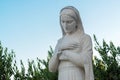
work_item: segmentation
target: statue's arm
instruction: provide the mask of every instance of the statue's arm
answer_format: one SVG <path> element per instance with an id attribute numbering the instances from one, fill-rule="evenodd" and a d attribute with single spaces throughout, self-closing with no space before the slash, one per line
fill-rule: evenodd
<path id="1" fill-rule="evenodd" d="M 62 53 L 68 58 L 68 60 L 72 62 L 78 66 L 79 66 L 83 67 L 85 64 L 89 64 L 89 60 L 93 59 L 92 58 L 92 52 L 93 54 L 92 49 L 92 42 L 90 36 L 87 35 L 87 37 L 86 35 L 83 41 L 82 48 L 83 48 L 81 52 L 80 53 L 76 53 L 68 51 L 67 50 Z"/>
<path id="2" fill-rule="evenodd" d="M 56 72 L 59 64 L 59 60 L 58 59 L 57 54 L 54 54 L 50 60 L 49 63 L 49 71 L 52 72 Z"/>
<path id="3" fill-rule="evenodd" d="M 58 42 L 55 48 L 53 55 L 50 60 L 49 63 L 49 71 L 52 72 L 56 72 L 58 68 L 59 64 L 59 48 L 60 40 L 58 40 Z"/>

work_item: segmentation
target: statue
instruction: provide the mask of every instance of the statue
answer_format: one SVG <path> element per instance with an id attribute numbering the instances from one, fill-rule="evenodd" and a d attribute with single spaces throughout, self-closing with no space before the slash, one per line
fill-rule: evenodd
<path id="1" fill-rule="evenodd" d="M 62 31 L 62 38 L 59 39 L 57 44 L 53 55 L 49 62 L 49 71 L 54 72 L 58 70 L 58 80 L 94 80 L 93 70 L 92 65 L 92 55 L 93 53 L 92 48 L 92 44 L 91 37 L 87 34 L 84 31 L 81 19 L 79 15 L 79 13 L 77 9 L 71 6 L 68 6 L 64 8 L 60 11 L 60 23 Z"/>

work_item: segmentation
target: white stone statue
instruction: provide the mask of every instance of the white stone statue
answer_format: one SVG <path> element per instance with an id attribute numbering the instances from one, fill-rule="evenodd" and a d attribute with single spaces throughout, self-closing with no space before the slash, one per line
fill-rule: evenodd
<path id="1" fill-rule="evenodd" d="M 93 55 L 92 47 L 92 43 L 91 38 L 88 34 L 84 33 L 84 31 L 81 19 L 80 18 L 79 13 L 77 9 L 71 6 L 66 6 L 68 7 L 63 8 L 60 13 L 60 23 L 62 31 L 63 37 L 59 39 L 57 44 L 53 55 L 49 62 L 49 71 L 54 72 L 58 70 L 58 80 L 94 80 L 93 70 L 92 65 L 92 53 Z"/>

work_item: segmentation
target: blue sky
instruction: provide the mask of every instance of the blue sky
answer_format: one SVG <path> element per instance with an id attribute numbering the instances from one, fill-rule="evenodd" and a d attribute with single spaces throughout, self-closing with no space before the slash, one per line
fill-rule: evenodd
<path id="1" fill-rule="evenodd" d="M 16 54 L 16 57 L 18 61 L 21 59 L 25 62 L 27 62 L 27 59 L 36 59 L 37 56 L 41 59 L 45 59 L 47 56 L 47 52 L 50 48 L 48 47 L 52 46 L 54 50 L 54 48 L 57 41 L 61 36 L 61 31 L 59 23 L 59 11 L 64 7 L 70 5 L 75 7 L 79 10 L 82 20 L 85 31 L 87 33 L 93 38 L 93 34 L 95 34 L 100 42 L 103 38 L 104 39 L 109 43 L 109 41 L 112 41 L 116 46 L 120 46 L 120 37 L 119 39 L 120 33 L 120 0 L 0 0 L 0 42 L 1 41 L 3 46 L 8 48 L 9 50 L 13 49 Z"/>

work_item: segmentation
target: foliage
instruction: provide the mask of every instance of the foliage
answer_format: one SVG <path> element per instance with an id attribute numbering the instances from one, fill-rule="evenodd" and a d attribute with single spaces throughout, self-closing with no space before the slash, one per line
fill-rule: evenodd
<path id="1" fill-rule="evenodd" d="M 48 67 L 48 63 L 51 57 L 52 57 L 53 51 L 51 47 L 49 51 L 48 50 L 48 55 L 47 60 L 40 60 L 38 57 L 36 62 L 33 60 L 29 61 L 31 60 L 28 60 L 28 68 L 27 70 L 23 63 L 21 59 L 20 64 L 21 62 L 20 66 L 21 66 L 19 70 L 17 64 L 16 60 L 14 60 L 15 56 L 14 52 L 13 51 L 9 52 L 8 53 L 8 49 L 6 47 L 4 50 L 2 46 L 0 42 L 0 80 L 11 80 L 11 78 L 12 77 L 13 77 L 12 79 L 17 80 L 57 80 L 57 73 L 58 72 L 54 73 L 49 72 Z"/>
<path id="2" fill-rule="evenodd" d="M 95 36 L 94 34 L 95 46 L 95 50 L 98 51 L 99 55 L 100 54 L 101 59 L 97 58 L 95 55 L 94 59 L 93 63 L 94 61 L 94 68 L 95 80 L 120 80 L 120 66 L 119 62 L 120 60 L 119 61 L 120 55 L 120 47 L 115 47 L 115 46 L 111 41 L 109 45 L 105 42 L 105 41 L 104 39 L 102 45 L 100 45 Z"/>
<path id="3" fill-rule="evenodd" d="M 11 79 L 18 80 L 57 80 L 57 77 L 58 73 L 53 73 L 49 72 L 48 67 L 48 63 L 53 54 L 53 51 L 51 47 L 49 51 L 48 50 L 48 55 L 47 59 L 40 60 L 38 57 L 36 61 L 28 59 L 28 67 L 26 68 L 22 60 L 20 62 L 20 69 L 18 69 L 17 63 L 15 59 L 15 55 L 13 51 L 10 52 L 9 53 L 7 48 L 4 49 L 0 42 L 0 80 L 10 80 L 12 75 L 13 78 Z M 94 56 L 93 62 L 94 70 L 95 80 L 120 80 L 120 47 L 115 47 L 115 46 L 111 41 L 108 45 L 104 39 L 101 46 L 94 35 L 95 45 L 95 50 L 99 53 L 100 57 L 99 59 L 97 56 Z"/>
<path id="4" fill-rule="evenodd" d="M 13 73 L 12 66 L 13 59 L 15 56 L 13 51 L 9 52 L 8 53 L 8 49 L 6 47 L 4 50 L 2 46 L 0 42 L 0 80 L 10 80 L 11 77 Z"/>
<path id="5" fill-rule="evenodd" d="M 28 60 L 28 68 L 26 74 L 25 71 L 26 70 L 22 61 L 21 59 L 21 71 L 19 71 L 15 63 L 14 68 L 14 80 L 57 80 L 57 73 L 53 73 L 49 72 L 48 67 L 48 63 L 53 53 L 52 47 L 49 52 L 48 50 L 48 55 L 47 60 L 39 60 L 41 59 L 37 58 L 37 63 L 36 65 L 34 60 L 31 60 L 33 61 Z"/>

